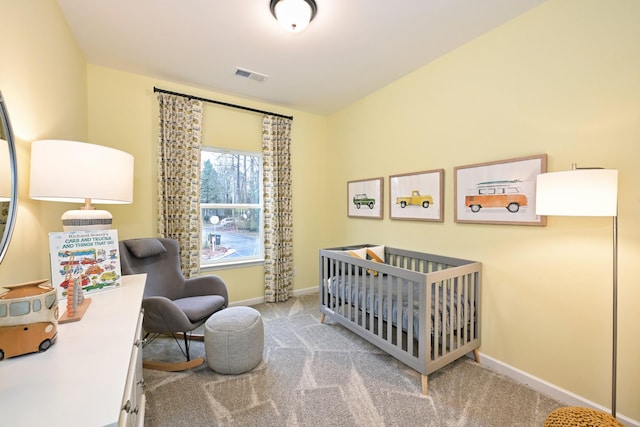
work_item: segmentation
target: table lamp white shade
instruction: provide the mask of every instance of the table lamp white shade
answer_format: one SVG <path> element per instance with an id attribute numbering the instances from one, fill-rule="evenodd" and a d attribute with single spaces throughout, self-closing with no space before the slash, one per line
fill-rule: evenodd
<path id="1" fill-rule="evenodd" d="M 0 202 L 10 201 L 12 192 L 11 164 L 9 158 L 9 151 L 8 142 L 5 140 L 0 138 Z"/>
<path id="2" fill-rule="evenodd" d="M 574 170 L 541 174 L 537 176 L 536 191 L 536 215 L 573 216 L 617 216 L 617 203 L 618 171 L 609 169 L 574 169 Z"/>
<path id="3" fill-rule="evenodd" d="M 111 215 L 106 211 L 93 210 L 90 203 L 105 204 L 125 204 L 133 202 L 133 186 L 134 160 L 132 155 L 109 147 L 75 141 L 59 140 L 41 140 L 31 144 L 30 198 L 38 200 L 79 203 L 85 204 L 81 211 L 68 211 L 63 216 L 63 225 L 65 230 L 107 229 L 111 228 Z"/>

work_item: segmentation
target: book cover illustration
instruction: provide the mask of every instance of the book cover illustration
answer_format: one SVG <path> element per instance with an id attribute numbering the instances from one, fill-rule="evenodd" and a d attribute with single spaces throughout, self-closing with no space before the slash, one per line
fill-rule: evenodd
<path id="1" fill-rule="evenodd" d="M 67 298 L 67 290 L 72 279 L 77 278 L 84 293 L 90 293 L 114 288 L 121 286 L 121 270 L 118 246 L 117 230 L 53 232 L 49 234 L 52 285 L 58 290 L 58 299 Z"/>

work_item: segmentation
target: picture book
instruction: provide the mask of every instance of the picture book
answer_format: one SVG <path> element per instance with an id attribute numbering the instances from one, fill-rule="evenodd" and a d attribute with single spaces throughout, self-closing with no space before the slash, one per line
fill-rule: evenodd
<path id="1" fill-rule="evenodd" d="M 115 288 L 121 286 L 121 270 L 118 245 L 117 230 L 99 230 L 93 231 L 49 232 L 51 271 L 51 284 L 57 289 L 58 299 L 67 298 L 67 289 L 74 280 L 78 280 L 84 293 L 90 293 Z"/>

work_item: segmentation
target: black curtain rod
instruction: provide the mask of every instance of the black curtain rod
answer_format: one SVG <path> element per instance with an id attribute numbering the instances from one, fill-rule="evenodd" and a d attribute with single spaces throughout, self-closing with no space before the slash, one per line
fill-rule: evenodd
<path id="1" fill-rule="evenodd" d="M 188 98 L 189 99 L 193 99 L 205 102 L 212 103 L 229 107 L 244 110 L 262 114 L 271 115 L 292 120 L 293 120 L 293 116 L 288 116 L 276 113 L 252 108 L 229 103 L 195 96 L 162 89 L 158 88 L 154 86 L 154 93 L 156 92 L 169 94 Z"/>

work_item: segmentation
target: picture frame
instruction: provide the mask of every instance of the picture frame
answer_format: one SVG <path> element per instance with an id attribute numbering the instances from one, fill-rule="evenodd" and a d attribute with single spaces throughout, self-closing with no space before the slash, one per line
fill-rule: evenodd
<path id="1" fill-rule="evenodd" d="M 536 176 L 546 172 L 547 162 L 547 154 L 541 154 L 532 156 L 454 167 L 454 221 L 461 223 L 477 223 L 545 226 L 546 222 L 546 216 L 536 216 Z"/>
<path id="2" fill-rule="evenodd" d="M 347 184 L 347 217 L 360 218 L 383 219 L 383 187 L 384 185 L 382 177 L 368 179 L 349 181 Z"/>
<path id="3" fill-rule="evenodd" d="M 444 219 L 444 187 L 443 182 L 444 168 L 389 176 L 389 218 L 396 220 L 431 221 L 441 223 Z"/>

